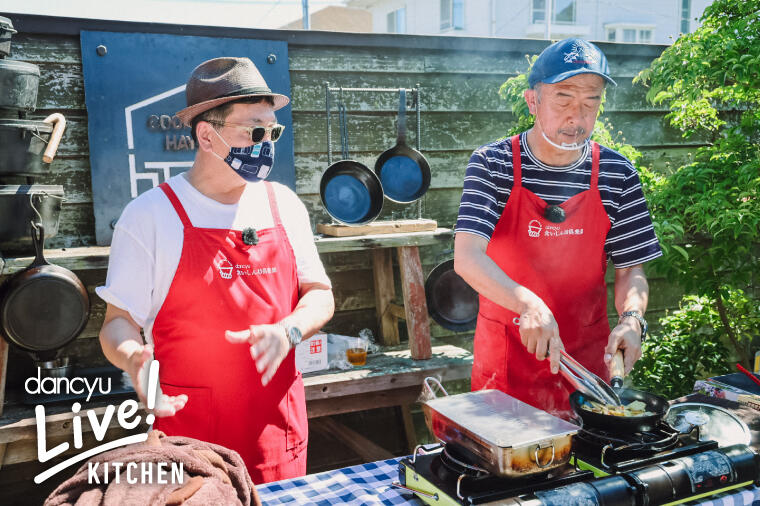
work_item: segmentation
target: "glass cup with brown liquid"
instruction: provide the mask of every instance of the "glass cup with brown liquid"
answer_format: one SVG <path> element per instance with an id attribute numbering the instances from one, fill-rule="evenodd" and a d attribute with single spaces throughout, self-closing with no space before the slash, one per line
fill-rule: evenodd
<path id="1" fill-rule="evenodd" d="M 368 344 L 368 340 L 360 337 L 352 338 L 349 342 L 348 348 L 346 350 L 346 355 L 348 362 L 355 366 L 361 366 L 366 364 Z"/>

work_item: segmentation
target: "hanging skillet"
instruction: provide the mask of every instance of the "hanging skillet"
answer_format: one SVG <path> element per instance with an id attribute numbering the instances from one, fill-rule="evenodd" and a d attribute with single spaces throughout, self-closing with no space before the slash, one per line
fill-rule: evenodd
<path id="1" fill-rule="evenodd" d="M 89 316 L 89 298 L 85 287 L 75 274 L 65 268 L 48 263 L 43 256 L 44 228 L 39 222 L 32 225 L 32 239 L 35 248 L 36 256 L 31 265 L 24 270 L 13 275 L 0 287 L 0 329 L 7 340 L 31 354 L 36 360 L 49 360 L 56 357 L 59 350 L 78 336 L 86 324 Z"/>
<path id="2" fill-rule="evenodd" d="M 339 222 L 350 225 L 361 225 L 373 221 L 381 213 L 383 202 L 383 188 L 377 175 L 366 166 L 354 160 L 349 159 L 347 123 L 345 109 L 341 94 L 341 100 L 338 104 L 342 154 L 344 159 L 331 164 L 322 175 L 320 182 L 320 196 L 323 206 L 331 217 Z M 332 149 L 328 144 L 328 152 Z"/>
<path id="3" fill-rule="evenodd" d="M 479 303 L 478 293 L 454 271 L 454 260 L 450 259 L 437 265 L 429 274 L 425 283 L 426 299 L 429 315 L 441 326 L 449 330 L 460 332 L 474 329 L 476 325 Z"/>
<path id="4" fill-rule="evenodd" d="M 397 144 L 392 148 L 387 150 L 380 155 L 375 164 L 375 172 L 380 179 L 386 197 L 393 202 L 402 203 L 411 203 L 422 197 L 429 188 L 431 176 L 430 167 L 424 156 L 418 151 L 406 145 L 406 89 L 399 89 L 400 96 Z"/>

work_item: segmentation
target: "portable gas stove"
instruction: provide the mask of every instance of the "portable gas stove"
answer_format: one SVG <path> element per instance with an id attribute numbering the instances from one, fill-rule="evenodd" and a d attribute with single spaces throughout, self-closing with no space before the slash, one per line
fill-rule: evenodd
<path id="1" fill-rule="evenodd" d="M 438 505 L 473 504 L 555 505 L 572 506 L 578 505 L 639 506 L 677 504 L 698 499 L 748 485 L 760 483 L 760 456 L 746 445 L 735 445 L 720 449 L 715 441 L 699 441 L 697 429 L 683 435 L 664 422 L 648 433 L 622 434 L 582 430 L 573 439 L 573 457 L 570 464 L 551 475 L 513 479 L 500 478 L 489 475 L 471 464 L 473 460 L 457 448 L 441 445 L 416 449 L 414 456 L 400 461 L 398 486 L 411 490 L 426 503 Z"/>

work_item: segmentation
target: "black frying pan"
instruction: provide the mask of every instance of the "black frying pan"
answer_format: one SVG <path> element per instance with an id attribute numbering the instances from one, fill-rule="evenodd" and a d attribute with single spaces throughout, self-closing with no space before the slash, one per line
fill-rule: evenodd
<path id="1" fill-rule="evenodd" d="M 406 145 L 406 89 L 399 89 L 400 98 L 397 141 L 393 148 L 387 150 L 380 155 L 375 164 L 375 172 L 380 179 L 386 198 L 396 203 L 411 203 L 422 197 L 429 187 L 431 178 L 430 167 L 424 156 L 418 151 Z"/>
<path id="2" fill-rule="evenodd" d="M 474 329 L 476 325 L 479 303 L 478 294 L 454 270 L 454 260 L 450 259 L 435 266 L 426 279 L 425 286 L 426 300 L 429 314 L 438 324 L 449 330 L 460 332 Z"/>
<path id="3" fill-rule="evenodd" d="M 642 401 L 646 406 L 646 411 L 653 413 L 652 415 L 625 417 L 595 413 L 582 407 L 588 397 L 579 391 L 573 392 L 569 398 L 570 405 L 573 410 L 580 418 L 583 426 L 613 432 L 638 432 L 652 430 L 665 416 L 669 408 L 669 402 L 664 398 L 657 395 L 633 389 L 621 388 L 623 372 L 622 359 L 622 353 L 618 351 L 613 360 L 612 378 L 611 383 L 621 401 L 625 405 L 635 401 Z"/>
<path id="4" fill-rule="evenodd" d="M 48 263 L 43 256 L 44 228 L 39 222 L 32 230 L 32 239 L 35 249 L 36 257 L 30 266 L 7 279 L 0 289 L 0 329 L 7 340 L 23 350 L 29 352 L 38 360 L 49 360 L 55 357 L 60 349 L 78 336 L 86 324 L 89 317 L 89 298 L 85 287 L 75 274 L 65 268 Z"/>

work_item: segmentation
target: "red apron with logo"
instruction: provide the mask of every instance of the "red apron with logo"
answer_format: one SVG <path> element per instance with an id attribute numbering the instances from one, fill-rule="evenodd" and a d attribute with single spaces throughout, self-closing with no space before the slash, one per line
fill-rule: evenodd
<path id="1" fill-rule="evenodd" d="M 590 370 L 606 379 L 609 375 L 603 357 L 610 330 L 607 318 L 607 294 L 605 278 L 607 259 L 604 247 L 606 237 L 611 225 L 598 190 L 599 162 L 599 145 L 592 142 L 592 169 L 589 189 L 574 196 L 560 205 L 567 215 L 563 223 L 553 223 L 544 218 L 546 202 L 522 186 L 519 136 L 511 138 L 514 182 L 513 188 L 487 248 L 486 253 L 511 279 L 533 291 L 547 304 L 558 324 L 560 336 L 567 352 Z M 480 295 L 480 306 L 475 336 L 472 390 L 496 388 L 536 407 L 566 418 L 571 415 L 568 399 L 570 391 L 561 376 L 551 374 L 548 359 L 539 361 L 522 344 L 519 332 L 519 315 Z"/>
<path id="2" fill-rule="evenodd" d="M 221 445 L 236 451 L 241 455 L 255 484 L 304 475 L 306 470 L 307 425 L 304 390 L 300 372 L 296 369 L 294 349 L 290 351 L 269 383 L 264 387 L 247 345 L 230 343 L 225 338 L 225 330 L 246 330 L 250 325 L 275 323 L 291 313 L 298 303 L 298 284 L 294 253 L 281 222 L 272 186 L 264 181 L 274 223 L 272 228 L 257 231 L 259 240 L 256 245 L 244 244 L 240 230 L 194 228 L 173 189 L 165 182 L 161 186 L 185 226 L 181 257 L 168 294 L 156 318 L 152 332 L 156 358 L 160 364 L 160 385 L 166 395 L 188 394 L 188 402 L 175 416 L 156 418 L 155 427 L 170 435 L 186 436 Z"/>

